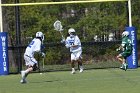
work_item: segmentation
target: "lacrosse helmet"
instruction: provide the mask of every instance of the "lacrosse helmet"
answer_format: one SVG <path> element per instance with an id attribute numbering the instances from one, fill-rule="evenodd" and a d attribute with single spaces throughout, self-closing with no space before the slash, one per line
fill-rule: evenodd
<path id="1" fill-rule="evenodd" d="M 124 31 L 122 34 L 122 37 L 128 37 L 129 36 L 129 32 L 128 31 Z"/>
<path id="2" fill-rule="evenodd" d="M 68 32 L 71 38 L 72 37 L 75 35 L 75 29 L 74 28 L 70 28 L 68 31 Z"/>
<path id="3" fill-rule="evenodd" d="M 36 33 L 36 38 L 40 38 L 43 42 L 44 38 L 44 34 L 43 33 L 39 31 L 39 32 Z"/>

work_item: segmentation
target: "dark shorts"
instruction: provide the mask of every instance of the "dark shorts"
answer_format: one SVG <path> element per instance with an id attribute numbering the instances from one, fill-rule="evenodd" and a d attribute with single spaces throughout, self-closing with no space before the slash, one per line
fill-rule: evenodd
<path id="1" fill-rule="evenodd" d="M 131 50 L 130 52 L 126 51 L 122 52 L 121 54 L 125 59 L 131 55 L 132 54 Z"/>

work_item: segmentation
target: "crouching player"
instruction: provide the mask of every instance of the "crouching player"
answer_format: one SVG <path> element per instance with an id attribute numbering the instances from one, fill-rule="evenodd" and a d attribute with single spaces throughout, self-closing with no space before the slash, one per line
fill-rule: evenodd
<path id="1" fill-rule="evenodd" d="M 71 62 L 72 72 L 70 73 L 74 74 L 75 73 L 75 69 L 74 66 L 75 68 L 75 64 L 77 61 L 79 68 L 80 71 L 78 72 L 83 72 L 82 60 L 82 56 L 80 55 L 82 55 L 82 51 L 81 44 L 79 37 L 75 34 L 75 29 L 71 28 L 68 30 L 68 32 L 69 36 L 66 38 L 65 42 L 65 46 L 68 48 L 70 48 L 71 56 Z"/>
<path id="2" fill-rule="evenodd" d="M 38 63 L 34 57 L 34 53 L 37 52 L 41 53 L 43 57 L 44 56 L 46 55 L 42 52 L 41 51 L 41 45 L 44 39 L 44 36 L 42 32 L 37 32 L 36 35 L 36 39 L 35 37 L 27 47 L 24 54 L 25 66 L 26 64 L 27 68 L 28 69 L 21 71 L 21 81 L 19 82 L 24 83 L 26 83 L 26 78 L 28 74 L 32 71 L 36 71 L 38 68 Z"/>
<path id="3" fill-rule="evenodd" d="M 127 57 L 129 57 L 132 53 L 132 43 L 129 37 L 129 32 L 128 31 L 124 31 L 122 34 L 122 42 L 119 48 L 117 48 L 117 51 L 120 51 L 120 53 L 117 57 L 117 58 L 121 63 L 122 64 L 120 68 L 121 69 L 125 70 L 126 72 L 128 65 L 126 61 Z"/>

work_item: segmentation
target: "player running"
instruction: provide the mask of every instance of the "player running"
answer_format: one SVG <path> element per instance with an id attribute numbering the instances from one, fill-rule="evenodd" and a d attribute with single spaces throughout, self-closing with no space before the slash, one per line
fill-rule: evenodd
<path id="1" fill-rule="evenodd" d="M 121 52 L 117 57 L 117 59 L 121 62 L 122 66 L 119 68 L 125 70 L 126 72 L 128 65 L 126 61 L 127 57 L 129 57 L 132 53 L 132 43 L 129 37 L 129 32 L 128 31 L 124 31 L 122 34 L 122 42 L 120 47 L 116 49 L 118 50 L 116 51 L 121 51 Z"/>
<path id="2" fill-rule="evenodd" d="M 26 83 L 26 78 L 28 74 L 32 71 L 36 71 L 38 68 L 38 63 L 34 57 L 34 53 L 37 52 L 41 53 L 43 57 L 44 56 L 46 55 L 42 52 L 41 51 L 41 45 L 44 39 L 44 36 L 42 32 L 37 32 L 36 35 L 36 39 L 35 37 L 27 47 L 24 54 L 25 66 L 26 64 L 27 68 L 28 69 L 21 71 L 21 76 L 22 78 L 20 82 L 22 83 Z"/>
<path id="3" fill-rule="evenodd" d="M 74 69 L 75 65 L 75 62 L 78 62 L 79 69 L 80 71 L 79 70 L 80 73 L 83 72 L 82 59 L 82 55 L 81 57 L 82 52 L 81 43 L 79 38 L 75 33 L 75 29 L 71 28 L 68 30 L 68 32 L 69 36 L 66 38 L 65 42 L 65 46 L 68 48 L 70 48 L 71 56 L 71 62 L 72 72 L 70 73 L 74 74 L 75 72 L 75 67 Z"/>

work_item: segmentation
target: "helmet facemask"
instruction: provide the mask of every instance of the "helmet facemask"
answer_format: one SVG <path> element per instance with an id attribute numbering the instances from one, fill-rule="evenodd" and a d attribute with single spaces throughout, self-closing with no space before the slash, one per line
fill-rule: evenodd
<path id="1" fill-rule="evenodd" d="M 74 37 L 75 36 L 75 32 L 68 33 L 70 34 L 70 37 Z"/>

